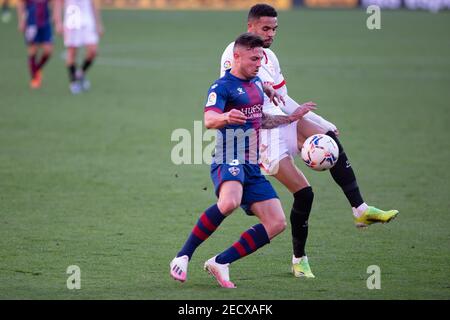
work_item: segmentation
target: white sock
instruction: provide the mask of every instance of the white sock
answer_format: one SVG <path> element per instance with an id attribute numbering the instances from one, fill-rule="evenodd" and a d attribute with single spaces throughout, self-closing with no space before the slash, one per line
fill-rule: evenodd
<path id="1" fill-rule="evenodd" d="M 364 203 L 357 207 L 358 208 L 352 207 L 353 215 L 358 218 L 359 217 L 368 209 L 368 205 L 364 202 Z"/>
<path id="2" fill-rule="evenodd" d="M 307 261 L 307 256 L 299 257 L 301 258 L 296 258 L 294 254 L 292 257 L 292 262 L 293 264 L 297 264 L 303 259 Z"/>

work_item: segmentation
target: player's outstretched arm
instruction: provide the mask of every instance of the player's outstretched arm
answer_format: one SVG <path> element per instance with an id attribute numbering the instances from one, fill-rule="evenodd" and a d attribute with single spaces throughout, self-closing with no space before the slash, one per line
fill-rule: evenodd
<path id="1" fill-rule="evenodd" d="M 306 118 L 313 121 L 324 128 L 328 130 L 334 131 L 338 136 L 339 132 L 336 126 L 332 123 L 326 120 L 315 113 L 311 111 L 306 116 Z M 296 101 L 286 94 L 284 96 L 285 103 L 279 107 L 287 114 L 291 114 L 297 110 L 300 106 Z"/>
<path id="2" fill-rule="evenodd" d="M 246 118 L 245 114 L 238 110 L 232 109 L 231 111 L 224 113 L 219 113 L 212 110 L 205 112 L 204 117 L 205 127 L 208 129 L 219 129 L 229 124 L 235 124 L 242 125 L 246 123 Z"/>
<path id="3" fill-rule="evenodd" d="M 263 113 L 262 122 L 262 129 L 270 129 L 299 120 L 307 113 L 312 110 L 316 110 L 316 104 L 312 102 L 308 102 L 301 105 L 292 114 L 284 116 L 285 115 L 272 115 Z"/>

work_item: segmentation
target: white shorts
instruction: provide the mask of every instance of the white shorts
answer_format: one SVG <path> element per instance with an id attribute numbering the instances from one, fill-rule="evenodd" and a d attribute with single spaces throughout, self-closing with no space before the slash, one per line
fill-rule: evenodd
<path id="1" fill-rule="evenodd" d="M 260 133 L 260 164 L 266 174 L 272 175 L 277 173 L 279 162 L 284 158 L 290 156 L 294 157 L 299 154 L 300 150 L 298 149 L 297 134 L 297 121 L 296 121 L 289 124 L 271 129 L 262 129 Z"/>
<path id="2" fill-rule="evenodd" d="M 64 43 L 65 47 L 82 47 L 88 45 L 94 45 L 98 43 L 98 34 L 96 31 L 95 26 L 88 26 L 84 27 L 71 29 L 65 28 L 64 31 Z"/>

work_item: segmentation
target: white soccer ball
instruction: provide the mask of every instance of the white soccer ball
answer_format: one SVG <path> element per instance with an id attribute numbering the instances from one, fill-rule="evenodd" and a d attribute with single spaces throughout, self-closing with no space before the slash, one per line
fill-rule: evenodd
<path id="1" fill-rule="evenodd" d="M 302 147 L 301 152 L 301 156 L 306 165 L 314 170 L 319 171 L 323 171 L 332 168 L 336 163 L 338 159 L 339 154 L 339 150 L 337 145 L 335 141 L 329 136 L 322 134 L 316 134 L 306 139 Z"/>

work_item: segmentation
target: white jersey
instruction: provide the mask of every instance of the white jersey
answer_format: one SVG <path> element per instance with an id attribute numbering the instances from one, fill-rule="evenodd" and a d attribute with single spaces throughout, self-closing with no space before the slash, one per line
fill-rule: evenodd
<path id="1" fill-rule="evenodd" d="M 95 22 L 94 9 L 92 1 L 95 0 L 64 0 L 64 24 L 65 28 L 70 30 L 77 29 L 82 29 L 89 28 L 87 29 L 95 28 L 96 23 Z"/>
<path id="2" fill-rule="evenodd" d="M 297 137 L 297 121 L 271 129 L 265 129 L 261 130 L 261 143 L 262 147 L 260 157 L 260 164 L 268 174 L 276 174 L 279 163 L 284 157 L 290 156 L 295 157 L 299 152 Z M 263 112 L 272 115 L 283 115 L 290 114 L 298 108 L 299 104 L 294 100 L 288 96 L 285 80 L 282 74 L 279 62 L 274 52 L 269 49 L 263 49 L 264 55 L 258 75 L 263 82 L 272 85 L 275 90 L 284 97 L 285 105 L 282 105 L 282 109 L 270 102 L 269 98 L 265 94 L 264 99 Z M 227 46 L 221 57 L 220 76 L 222 77 L 228 69 L 232 68 L 233 64 L 233 53 L 234 41 Z M 328 130 L 334 131 L 337 128 L 331 123 L 311 111 L 303 117 L 318 123 Z"/>
<path id="3" fill-rule="evenodd" d="M 279 62 L 274 52 L 270 49 L 264 48 L 263 51 L 264 54 L 258 74 L 259 78 L 266 84 L 272 85 L 274 89 L 279 90 L 281 88 L 282 92 L 278 91 L 283 95 L 287 95 L 287 92 L 285 84 L 285 80 L 282 74 Z M 227 46 L 227 47 L 222 55 L 220 71 L 220 78 L 224 75 L 226 70 L 230 69 L 233 64 L 233 53 L 234 41 Z M 285 113 L 277 106 L 270 102 L 269 98 L 265 94 L 263 109 L 264 113 L 275 115 L 285 115 Z"/>

